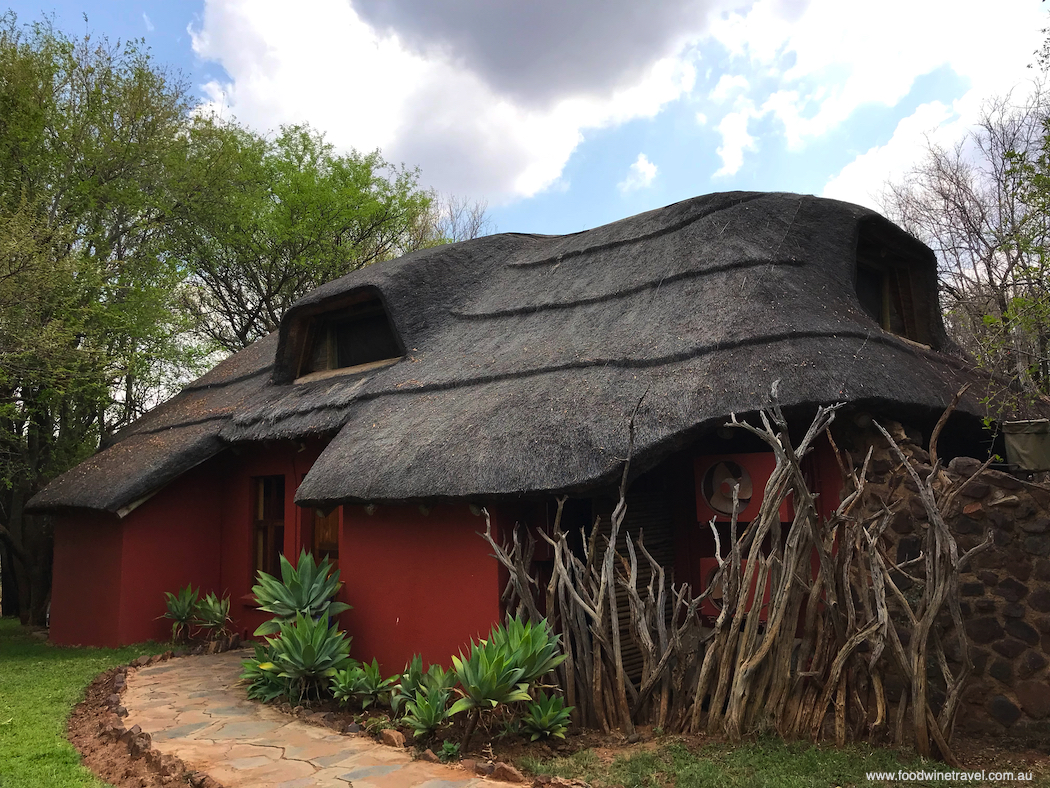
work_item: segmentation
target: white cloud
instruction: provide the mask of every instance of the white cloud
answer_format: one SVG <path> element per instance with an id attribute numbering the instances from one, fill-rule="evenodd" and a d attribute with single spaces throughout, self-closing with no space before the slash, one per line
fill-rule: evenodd
<path id="1" fill-rule="evenodd" d="M 732 96 L 745 91 L 751 86 L 746 77 L 739 75 L 722 74 L 718 82 L 710 95 L 711 100 L 718 102 L 723 102 Z"/>
<path id="2" fill-rule="evenodd" d="M 695 117 L 696 123 L 700 126 L 705 126 L 708 121 L 707 115 L 702 112 L 696 112 Z"/>
<path id="3" fill-rule="evenodd" d="M 471 69 L 447 47 L 430 50 L 407 46 L 390 28 L 379 32 L 364 22 L 346 0 L 300 0 L 293 14 L 279 0 L 207 0 L 199 28 L 192 30 L 194 49 L 200 57 L 220 63 L 232 79 L 202 86 L 213 106 L 258 129 L 271 129 L 282 123 L 309 122 L 339 148 L 381 149 L 386 159 L 420 166 L 427 186 L 497 202 L 538 193 L 557 184 L 566 163 L 588 130 L 617 125 L 633 119 L 653 117 L 666 105 L 691 91 L 696 78 L 686 36 L 675 29 L 675 50 L 634 71 L 611 87 L 520 101 L 514 91 L 501 92 L 485 74 Z"/>
<path id="4" fill-rule="evenodd" d="M 727 114 L 719 123 L 718 130 L 722 138 L 722 145 L 718 146 L 717 153 L 722 161 L 722 167 L 714 174 L 714 178 L 734 175 L 739 171 L 743 163 L 744 152 L 757 150 L 756 139 L 749 134 L 747 129 L 748 123 L 754 112 L 753 108 L 746 106 L 741 110 Z"/>
<path id="5" fill-rule="evenodd" d="M 875 147 L 862 154 L 844 168 L 825 185 L 822 195 L 862 205 L 879 210 L 878 196 L 887 181 L 899 181 L 922 156 L 928 143 L 950 145 L 964 134 L 966 121 L 953 110 L 940 102 L 932 102 L 921 106 L 911 115 L 898 124 L 891 139 L 884 145 Z"/>
<path id="6" fill-rule="evenodd" d="M 142 14 L 143 21 L 148 32 L 152 32 L 155 30 L 155 26 L 152 22 L 149 16 L 144 12 Z"/>
<path id="7" fill-rule="evenodd" d="M 718 87 L 747 83 L 763 86 L 745 91 L 744 97 L 759 108 L 751 117 L 770 116 L 778 120 L 790 149 L 798 150 L 844 123 L 865 103 L 894 107 L 912 90 L 916 79 L 946 66 L 970 86 L 960 103 L 973 106 L 979 98 L 1004 92 L 1021 79 L 1040 42 L 1046 12 L 1032 0 L 1005 0 L 990 14 L 985 0 L 958 0 L 949 7 L 930 0 L 884 0 L 876 10 L 869 6 L 832 0 L 789 1 L 759 0 L 748 7 L 725 14 L 712 22 L 711 35 L 731 52 L 728 69 Z M 880 156 L 903 156 L 903 136 Z M 848 178 L 859 178 L 860 164 Z"/>
<path id="8" fill-rule="evenodd" d="M 630 167 L 626 178 L 617 185 L 623 195 L 650 186 L 657 174 L 658 170 L 657 166 L 650 161 L 644 153 L 639 153 L 638 157 Z"/>

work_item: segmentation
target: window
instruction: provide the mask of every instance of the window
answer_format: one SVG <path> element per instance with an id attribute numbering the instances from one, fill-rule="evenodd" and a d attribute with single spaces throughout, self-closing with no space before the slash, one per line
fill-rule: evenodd
<path id="1" fill-rule="evenodd" d="M 284 531 L 285 484 L 283 475 L 258 477 L 252 479 L 254 488 L 253 515 L 253 572 L 263 571 L 280 578 L 280 556 L 283 550 Z"/>
<path id="2" fill-rule="evenodd" d="M 925 274 L 926 263 L 906 248 L 898 248 L 887 239 L 880 237 L 869 228 L 862 228 L 857 250 L 855 288 L 862 310 L 883 329 L 906 339 L 927 345 L 934 345 L 930 311 L 936 308 L 935 291 L 931 294 Z"/>
<path id="3" fill-rule="evenodd" d="M 362 370 L 394 362 L 404 354 L 381 301 L 373 297 L 331 314 L 316 317 L 311 325 L 304 354 L 299 368 L 299 378 L 314 379 L 347 370 Z"/>

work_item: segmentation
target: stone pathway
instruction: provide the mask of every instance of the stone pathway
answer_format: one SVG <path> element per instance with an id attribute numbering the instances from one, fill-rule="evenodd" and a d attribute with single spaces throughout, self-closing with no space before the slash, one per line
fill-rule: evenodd
<path id="1" fill-rule="evenodd" d="M 153 748 L 179 757 L 187 766 L 206 773 L 227 788 L 272 787 L 279 788 L 402 788 L 477 788 L 500 785 L 449 766 L 412 760 L 407 751 L 379 745 L 367 736 L 342 735 L 292 718 L 272 708 L 246 699 L 245 688 L 236 685 L 246 651 L 221 654 L 178 658 L 128 672 L 123 703 L 128 712 L 126 727 L 137 725 L 152 736 Z"/>

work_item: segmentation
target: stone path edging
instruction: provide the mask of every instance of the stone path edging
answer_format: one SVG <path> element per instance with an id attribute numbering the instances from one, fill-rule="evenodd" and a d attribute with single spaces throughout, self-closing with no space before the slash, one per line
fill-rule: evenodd
<path id="1" fill-rule="evenodd" d="M 247 652 L 230 652 L 213 655 L 191 656 L 128 670 L 122 702 L 128 713 L 124 723 L 150 733 L 154 750 L 180 758 L 185 764 L 228 788 L 469 788 L 505 785 L 467 774 L 459 768 L 412 759 L 406 751 L 380 745 L 367 736 L 345 735 L 296 720 L 270 707 L 248 700 L 244 688 L 236 685 Z"/>

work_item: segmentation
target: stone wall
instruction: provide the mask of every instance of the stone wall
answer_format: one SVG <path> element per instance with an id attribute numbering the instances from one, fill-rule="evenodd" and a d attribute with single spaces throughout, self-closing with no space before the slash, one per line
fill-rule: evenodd
<path id="1" fill-rule="evenodd" d="M 989 533 L 993 544 L 978 555 L 960 578 L 961 607 L 970 644 L 973 668 L 957 719 L 957 731 L 1037 743 L 1050 742 L 1050 488 L 988 469 L 966 484 L 946 518 L 962 552 L 980 544 Z M 899 562 L 916 556 L 927 517 L 916 487 L 883 437 L 872 427 L 870 417 L 857 416 L 836 430 L 836 439 L 859 467 L 869 446 L 875 447 L 868 477 L 872 502 L 899 503 L 888 533 Z M 893 422 L 882 422 L 924 478 L 930 472 L 930 456 L 921 444 L 922 436 Z M 963 485 L 983 464 L 974 458 L 953 458 L 945 470 L 949 485 Z M 957 651 L 946 656 L 957 664 L 962 654 Z"/>

